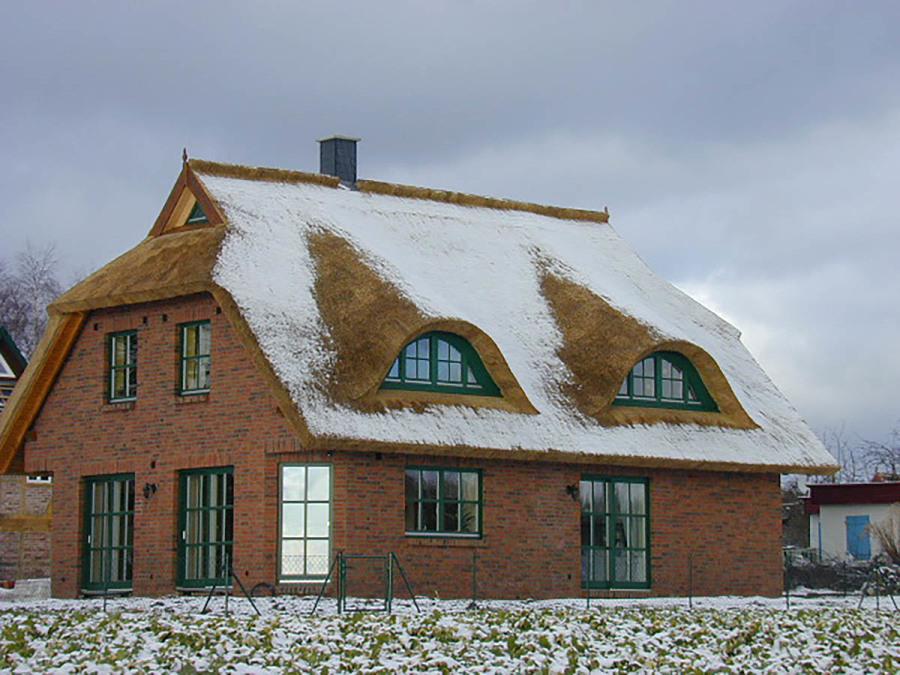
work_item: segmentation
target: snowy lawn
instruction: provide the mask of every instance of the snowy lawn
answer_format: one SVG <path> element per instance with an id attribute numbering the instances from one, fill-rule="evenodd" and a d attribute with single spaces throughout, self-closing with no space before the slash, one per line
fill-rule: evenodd
<path id="1" fill-rule="evenodd" d="M 223 597 L 213 599 L 209 613 L 201 614 L 203 598 L 111 599 L 104 613 L 101 600 L 49 601 L 27 604 L 0 604 L 0 673 L 54 672 L 121 673 L 576 673 L 639 672 L 896 673 L 900 668 L 900 615 L 884 597 L 879 612 L 872 597 L 857 612 L 857 597 L 794 601 L 788 611 L 783 600 L 723 598 L 700 598 L 690 610 L 685 600 L 594 601 L 588 610 L 583 601 L 517 602 L 483 602 L 473 611 L 461 602 L 419 600 L 422 612 L 416 613 L 409 602 L 395 601 L 395 613 L 335 613 L 334 601 L 325 601 L 316 616 L 310 616 L 311 599 L 287 597 L 257 599 L 262 616 L 256 616 L 246 600 L 231 599 L 227 616 Z"/>

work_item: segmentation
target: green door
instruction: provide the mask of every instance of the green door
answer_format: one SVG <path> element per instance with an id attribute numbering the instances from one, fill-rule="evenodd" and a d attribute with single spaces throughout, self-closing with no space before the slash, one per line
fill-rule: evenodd
<path id="1" fill-rule="evenodd" d="M 226 562 L 231 560 L 233 541 L 233 466 L 181 471 L 180 475 L 178 553 L 178 586 L 182 588 L 200 588 L 224 584 L 229 580 Z"/>

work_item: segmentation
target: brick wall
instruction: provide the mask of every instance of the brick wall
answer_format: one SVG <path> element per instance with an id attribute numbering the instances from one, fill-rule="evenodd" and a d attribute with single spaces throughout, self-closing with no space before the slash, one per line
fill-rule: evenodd
<path id="1" fill-rule="evenodd" d="M 0 581 L 31 578 L 45 578 L 50 576 L 50 539 L 52 486 L 47 484 L 29 484 L 25 475 L 17 474 L 0 475 Z"/>
<path id="2" fill-rule="evenodd" d="M 92 313 L 43 408 L 27 447 L 27 470 L 54 472 L 53 594 L 71 598 L 80 591 L 83 476 L 133 471 L 136 485 L 134 591 L 148 596 L 173 592 L 176 575 L 178 473 L 181 469 L 234 465 L 235 570 L 246 584 L 277 583 L 279 463 L 286 462 L 324 462 L 333 466 L 333 549 L 353 553 L 397 553 L 418 594 L 465 598 L 471 594 L 473 554 L 477 557 L 477 590 L 481 597 L 555 597 L 580 595 L 580 505 L 567 494 L 564 486 L 578 483 L 582 473 L 620 474 L 650 478 L 652 595 L 686 594 L 692 565 L 694 594 L 776 594 L 780 592 L 780 496 L 778 476 L 691 471 L 629 470 L 614 467 L 343 452 L 300 452 L 289 427 L 226 320 L 207 294 Z M 407 464 L 473 467 L 483 469 L 483 537 L 475 540 L 404 536 L 404 468 Z M 212 382 L 210 394 L 188 399 L 177 396 L 178 323 L 209 318 L 212 325 Z M 138 329 L 138 398 L 133 404 L 105 404 L 105 347 L 108 332 Z M 157 491 L 145 499 L 142 487 L 155 484 Z M 315 585 L 281 588 L 315 592 Z"/>

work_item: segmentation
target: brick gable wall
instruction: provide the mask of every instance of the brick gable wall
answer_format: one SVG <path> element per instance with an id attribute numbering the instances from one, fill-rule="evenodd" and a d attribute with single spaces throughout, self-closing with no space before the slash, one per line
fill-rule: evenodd
<path id="1" fill-rule="evenodd" d="M 26 448 L 27 470 L 54 472 L 52 577 L 54 596 L 73 597 L 80 591 L 83 493 L 84 476 L 134 472 L 136 486 L 134 592 L 145 596 L 172 593 L 176 576 L 178 470 L 234 465 L 234 565 L 245 584 L 277 583 L 279 463 L 318 462 L 333 466 L 332 548 L 350 553 L 397 553 L 418 594 L 467 598 L 472 592 L 473 552 L 476 557 L 479 597 L 541 597 L 580 596 L 580 506 L 564 490 L 587 472 L 650 477 L 652 589 L 635 594 L 679 595 L 688 593 L 689 561 L 693 564 L 694 594 L 780 594 L 780 495 L 777 475 L 625 469 L 614 467 L 349 452 L 301 452 L 291 430 L 226 319 L 208 294 L 94 312 L 89 318 L 43 408 Z M 404 467 L 408 465 L 464 466 L 483 469 L 484 536 L 477 540 L 404 536 Z M 209 319 L 212 326 L 212 382 L 210 395 L 186 398 L 176 395 L 180 323 Z M 106 402 L 106 336 L 112 332 L 135 329 L 139 334 L 137 402 L 111 405 Z M 317 592 L 316 585 L 280 585 L 282 591 Z M 144 498 L 144 485 L 156 485 L 156 492 Z"/>

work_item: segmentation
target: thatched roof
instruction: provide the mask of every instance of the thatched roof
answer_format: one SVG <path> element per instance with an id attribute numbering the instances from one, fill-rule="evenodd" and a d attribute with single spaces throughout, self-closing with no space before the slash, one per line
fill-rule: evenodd
<path id="1" fill-rule="evenodd" d="M 698 467 L 725 470 L 831 472 L 832 459 L 741 344 L 737 330 L 652 273 L 609 226 L 607 214 L 364 181 L 350 191 L 331 177 L 290 171 L 232 166 L 194 160 L 187 164 L 148 239 L 62 296 L 50 309 L 56 317 L 80 316 L 101 307 L 209 291 L 216 297 L 297 433 L 296 443 L 303 447 L 514 457 L 647 466 Z M 454 332 L 470 340 L 502 394 L 500 398 L 380 389 L 381 381 L 405 343 L 429 329 Z M 691 359 L 718 406 L 718 412 L 642 409 L 611 405 L 622 380 L 636 361 L 655 350 L 678 351 Z M 22 421 L 0 424 L 0 461 L 23 434 Z M 210 218 L 204 226 L 181 226 L 196 200 Z M 37 414 L 41 388 L 32 386 L 21 414 Z M 65 342 L 50 337 L 52 350 Z"/>

